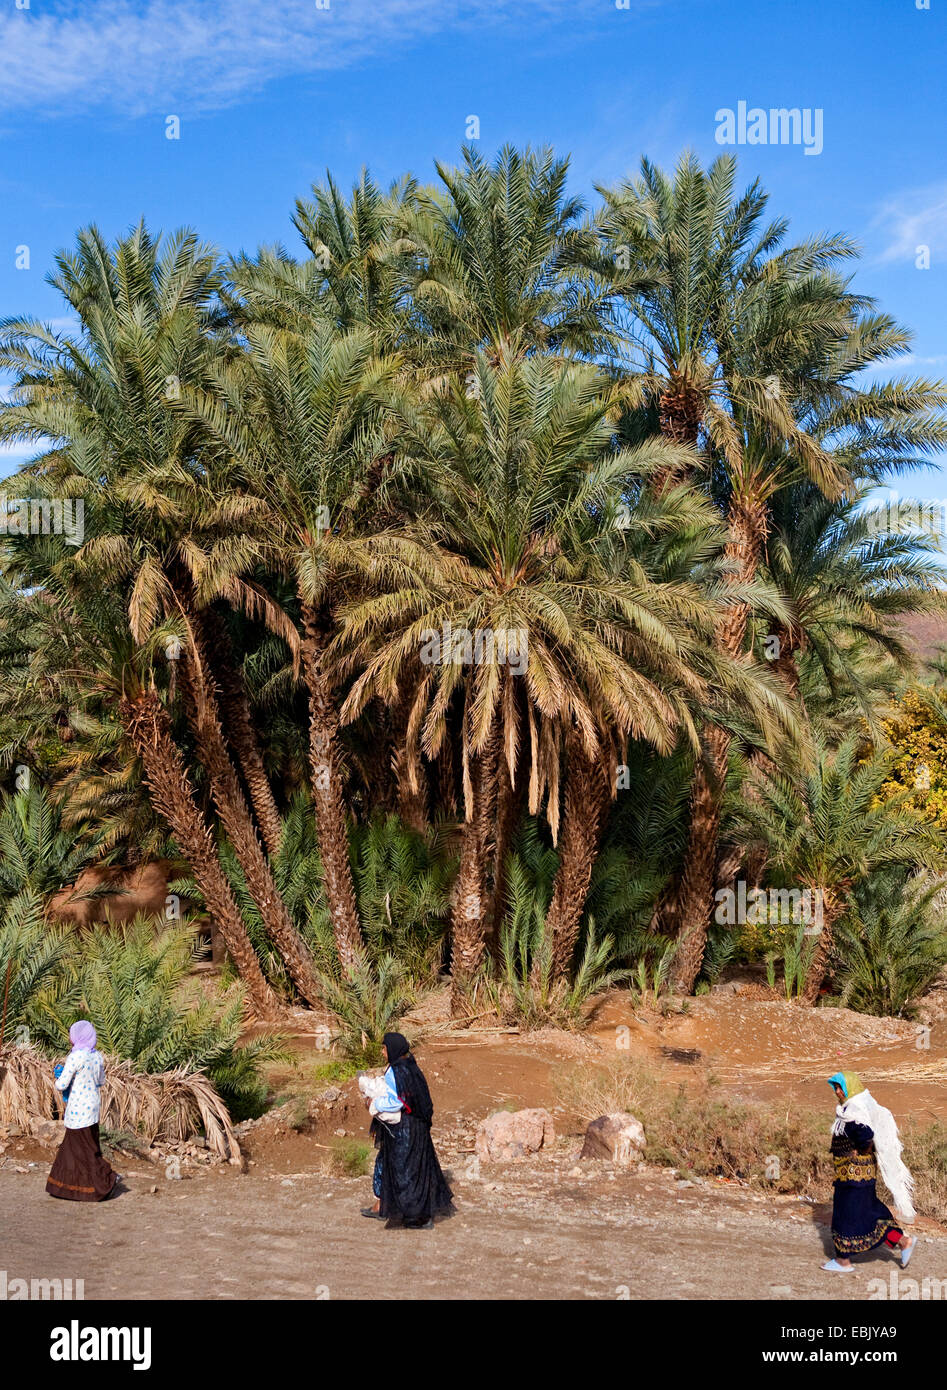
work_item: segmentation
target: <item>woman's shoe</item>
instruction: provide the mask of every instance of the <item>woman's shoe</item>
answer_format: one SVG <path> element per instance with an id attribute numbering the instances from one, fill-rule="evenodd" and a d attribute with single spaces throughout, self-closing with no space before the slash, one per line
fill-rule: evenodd
<path id="1" fill-rule="evenodd" d="M 385 1219 L 379 1211 L 372 1208 L 362 1208 L 361 1211 L 361 1215 L 367 1218 L 384 1220 Z"/>
<path id="2" fill-rule="evenodd" d="M 910 1244 L 900 1252 L 900 1263 L 902 1268 L 906 1268 L 914 1252 L 917 1242 L 917 1237 L 910 1237 Z"/>
<path id="3" fill-rule="evenodd" d="M 429 1230 L 434 1228 L 434 1223 L 433 1218 L 429 1218 L 425 1221 L 404 1222 L 406 1229 L 423 1230 Z"/>
<path id="4" fill-rule="evenodd" d="M 822 1264 L 820 1268 L 825 1271 L 832 1272 L 854 1272 L 854 1266 L 850 1264 L 848 1265 L 841 1265 L 834 1258 Z"/>

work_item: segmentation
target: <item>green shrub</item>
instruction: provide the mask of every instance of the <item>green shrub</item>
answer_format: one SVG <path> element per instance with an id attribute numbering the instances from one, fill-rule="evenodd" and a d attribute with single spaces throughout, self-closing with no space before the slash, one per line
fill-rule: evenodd
<path id="1" fill-rule="evenodd" d="M 926 883 L 897 873 L 876 876 L 856 888 L 848 915 L 836 931 L 835 950 L 841 1003 L 860 1012 L 891 1016 L 909 1015 L 918 999 L 947 964 L 947 921 L 938 900 L 944 892 L 944 881 L 937 879 Z"/>
<path id="2" fill-rule="evenodd" d="M 414 998 L 403 969 L 393 956 L 387 954 L 375 962 L 364 952 L 356 970 L 351 976 L 337 967 L 332 971 L 323 968 L 318 975 L 323 1002 L 336 1021 L 338 1031 L 332 1040 L 346 1059 L 360 1067 L 369 1067 L 379 1064 L 384 1033 L 391 1031 L 413 1004 Z"/>
<path id="3" fill-rule="evenodd" d="M 338 1137 L 333 1140 L 330 1152 L 330 1166 L 339 1176 L 354 1177 L 366 1176 L 370 1171 L 373 1154 L 372 1146 L 368 1143 L 348 1137 Z"/>
<path id="4" fill-rule="evenodd" d="M 68 1028 L 78 1015 L 86 1017 L 95 1025 L 101 1051 L 128 1061 L 140 1072 L 160 1072 L 184 1065 L 205 1070 L 235 1120 L 261 1114 L 267 1100 L 262 1067 L 266 1062 L 290 1060 L 284 1037 L 272 1031 L 263 1031 L 241 1044 L 245 999 L 240 985 L 208 998 L 189 976 L 195 945 L 196 928 L 182 923 L 169 924 L 138 916 L 132 923 L 68 935 L 68 945 L 58 963 L 56 977 L 39 998 L 32 1016 L 32 1034 L 48 1052 L 59 1054 L 68 1049 Z"/>

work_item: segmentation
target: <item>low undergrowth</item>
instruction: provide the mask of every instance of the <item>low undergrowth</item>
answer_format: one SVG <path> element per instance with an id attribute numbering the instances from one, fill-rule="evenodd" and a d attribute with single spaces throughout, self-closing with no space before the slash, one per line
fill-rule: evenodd
<path id="1" fill-rule="evenodd" d="M 350 1137 L 337 1137 L 330 1147 L 328 1158 L 329 1171 L 341 1177 L 360 1177 L 368 1175 L 372 1171 L 373 1153 L 372 1144 Z"/>
<path id="2" fill-rule="evenodd" d="M 701 1073 L 672 1089 L 644 1064 L 617 1061 L 607 1065 L 584 1063 L 562 1073 L 559 1086 L 561 1101 L 585 1121 L 611 1112 L 626 1111 L 636 1115 L 646 1130 L 646 1161 L 677 1168 L 684 1177 L 719 1177 L 747 1182 L 762 1189 L 785 1193 L 795 1192 L 823 1202 L 831 1199 L 833 1174 L 829 1150 L 831 1115 L 788 1101 L 778 1107 L 736 1101 L 722 1093 L 713 1075 Z M 905 1159 L 916 1180 L 915 1204 L 919 1213 L 947 1223 L 947 1126 L 936 1122 L 923 1128 L 902 1123 Z"/>

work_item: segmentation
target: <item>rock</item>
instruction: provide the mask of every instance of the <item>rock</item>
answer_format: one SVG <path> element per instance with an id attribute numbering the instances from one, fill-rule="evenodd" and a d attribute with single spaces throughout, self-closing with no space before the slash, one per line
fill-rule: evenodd
<path id="1" fill-rule="evenodd" d="M 30 1123 L 30 1133 L 43 1147 L 50 1148 L 57 1147 L 62 1142 L 65 1131 L 65 1127 L 62 1121 L 47 1119 L 33 1119 Z"/>
<path id="2" fill-rule="evenodd" d="M 625 1111 L 600 1117 L 590 1122 L 587 1128 L 580 1158 L 587 1159 L 595 1158 L 609 1160 L 624 1166 L 632 1165 L 640 1161 L 646 1142 L 643 1126 L 634 1116 Z"/>
<path id="3" fill-rule="evenodd" d="M 541 1107 L 513 1112 L 499 1111 L 489 1116 L 478 1125 L 475 1138 L 475 1153 L 482 1162 L 501 1162 L 513 1160 L 552 1147 L 555 1142 L 554 1121 L 549 1111 Z"/>
<path id="4" fill-rule="evenodd" d="M 342 1093 L 341 1089 L 335 1086 L 331 1086 L 322 1093 L 321 1100 L 329 1103 L 333 1103 L 341 1097 Z"/>

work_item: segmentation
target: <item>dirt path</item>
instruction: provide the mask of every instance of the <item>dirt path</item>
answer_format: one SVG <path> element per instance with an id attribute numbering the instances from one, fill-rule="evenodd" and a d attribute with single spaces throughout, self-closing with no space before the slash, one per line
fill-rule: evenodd
<path id="1" fill-rule="evenodd" d="M 365 1141 L 367 1117 L 350 1082 L 310 1127 L 283 1122 L 276 1110 L 247 1138 L 248 1172 L 186 1164 L 182 1181 L 169 1181 L 162 1166 L 122 1155 L 114 1161 L 127 1176 L 127 1192 L 97 1207 L 56 1202 L 43 1192 L 51 1153 L 16 1145 L 0 1158 L 0 1271 L 12 1277 L 84 1279 L 86 1298 L 189 1299 L 435 1298 L 864 1300 L 886 1291 L 897 1264 L 879 1252 L 858 1262 L 855 1274 L 832 1277 L 818 1269 L 829 1250 L 829 1208 L 711 1180 L 679 1185 L 672 1169 L 644 1168 L 634 1172 L 577 1160 L 582 1130 L 564 1109 L 560 1089 L 563 1070 L 623 1055 L 648 1061 L 666 1084 L 676 1087 L 702 1067 L 715 1071 L 726 1094 L 747 1099 L 796 1098 L 831 1116 L 824 1078 L 841 1065 L 858 1069 L 899 1116 L 947 1118 L 947 1024 L 937 1025 L 923 1050 L 916 1047 L 916 1029 L 901 1022 L 722 995 L 690 1001 L 685 1014 L 641 1018 L 619 994 L 599 1014 L 589 1035 L 430 1037 L 423 1044 L 423 1063 L 436 1100 L 435 1139 L 457 1195 L 458 1214 L 431 1232 L 390 1231 L 358 1214 L 371 1193 L 368 1179 L 327 1176 L 327 1153 L 335 1141 Z M 469 1156 L 476 1123 L 493 1109 L 547 1105 L 564 1140 L 553 1153 L 473 1174 Z M 906 1277 L 943 1281 L 933 1296 L 947 1299 L 947 1234 L 922 1219 L 919 1246 Z M 298 1039 L 298 1066 L 274 1077 L 276 1103 L 310 1098 L 326 1085 L 306 1078 L 324 1058 L 311 1036 Z"/>
<path id="2" fill-rule="evenodd" d="M 167 1181 L 149 1165 L 131 1165 L 125 1194 L 95 1207 L 54 1201 L 44 1194 L 45 1166 L 22 1173 L 0 1171 L 0 1267 L 10 1277 L 83 1278 L 86 1298 L 250 1299 L 377 1298 L 399 1297 L 471 1299 L 867 1299 L 897 1268 L 891 1256 L 877 1254 L 862 1261 L 853 1275 L 832 1277 L 819 1271 L 827 1240 L 826 1211 L 787 1197 L 759 1197 L 742 1190 L 708 1184 L 680 1187 L 666 1169 L 575 1174 L 574 1160 L 554 1158 L 504 1168 L 478 1182 L 454 1179 L 459 1214 L 430 1232 L 391 1231 L 358 1215 L 368 1196 L 368 1180 L 330 1178 L 316 1171 L 260 1176 L 207 1172 L 182 1181 Z M 923 1232 L 908 1275 L 947 1280 L 947 1239 Z"/>

